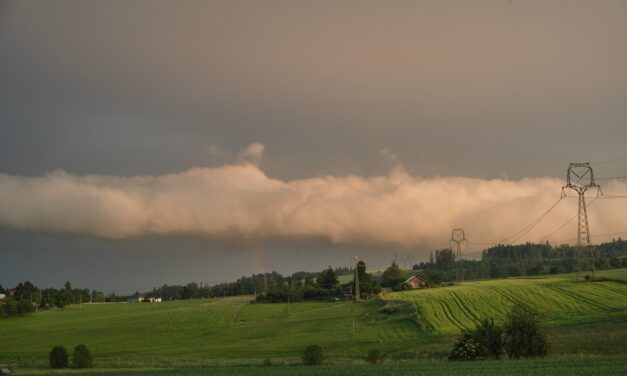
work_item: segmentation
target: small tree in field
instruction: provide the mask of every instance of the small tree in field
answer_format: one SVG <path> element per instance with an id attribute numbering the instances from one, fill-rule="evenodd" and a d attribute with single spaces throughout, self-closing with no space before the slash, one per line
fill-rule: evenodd
<path id="1" fill-rule="evenodd" d="M 68 355 L 66 349 L 62 346 L 55 346 L 51 351 L 49 355 L 49 363 L 52 368 L 67 368 L 69 363 L 68 359 Z"/>
<path id="2" fill-rule="evenodd" d="M 91 368 L 93 365 L 93 359 L 91 354 L 88 348 L 84 344 L 80 344 L 75 347 L 73 354 L 72 361 L 73 367 L 78 368 Z"/>
<path id="3" fill-rule="evenodd" d="M 455 343 L 454 348 L 449 357 L 450 360 L 465 361 L 488 359 L 488 358 L 499 359 L 503 350 L 502 337 L 502 332 L 501 328 L 494 324 L 493 320 L 485 319 L 473 330 L 463 330 L 461 338 Z"/>
<path id="4" fill-rule="evenodd" d="M 376 349 L 374 349 L 369 351 L 366 361 L 371 364 L 378 364 L 383 363 L 384 357 L 380 350 Z"/>
<path id="5" fill-rule="evenodd" d="M 321 347 L 317 345 L 312 345 L 307 347 L 303 356 L 303 365 L 318 365 L 322 364 L 323 360 L 323 352 Z"/>
<path id="6" fill-rule="evenodd" d="M 488 319 L 484 319 L 476 328 L 473 333 L 476 340 L 483 348 L 483 352 L 487 358 L 499 359 L 503 351 L 503 343 L 502 334 L 503 330 L 495 324 L 493 320 Z"/>
<path id="7" fill-rule="evenodd" d="M 548 353 L 548 345 L 546 333 L 544 317 L 539 313 L 526 305 L 518 303 L 514 305 L 507 317 L 504 327 L 504 335 L 505 349 L 510 359 L 515 359 L 532 357 L 545 357 Z"/>

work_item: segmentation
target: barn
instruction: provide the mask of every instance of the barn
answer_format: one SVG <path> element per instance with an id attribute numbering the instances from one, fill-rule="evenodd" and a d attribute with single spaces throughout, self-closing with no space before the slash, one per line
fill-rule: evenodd
<path id="1" fill-rule="evenodd" d="M 423 279 L 419 277 L 415 276 L 410 276 L 404 283 L 408 285 L 413 289 L 421 288 L 423 287 L 427 287 L 428 283 Z"/>

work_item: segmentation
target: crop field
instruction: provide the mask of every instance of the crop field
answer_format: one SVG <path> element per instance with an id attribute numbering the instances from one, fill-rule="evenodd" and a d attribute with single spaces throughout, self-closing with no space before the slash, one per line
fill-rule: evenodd
<path id="1" fill-rule="evenodd" d="M 514 303 L 520 302 L 528 305 L 543 313 L 552 324 L 561 325 L 602 320 L 622 319 L 627 321 L 627 283 L 611 280 L 589 281 L 573 276 L 558 276 L 554 277 L 516 278 L 461 283 L 455 286 L 393 293 L 387 295 L 386 299 L 407 301 L 416 304 L 421 321 L 431 330 L 436 333 L 456 333 L 463 329 L 474 327 L 477 322 L 485 318 L 503 319 Z M 623 278 L 627 273 L 623 270 L 601 273 L 603 277 L 617 279 Z"/>
<path id="2" fill-rule="evenodd" d="M 0 362 L 35 367 L 46 366 L 49 349 L 59 344 L 71 349 L 79 343 L 87 344 L 94 354 L 96 364 L 104 366 L 163 366 L 205 364 L 257 363 L 265 358 L 298 360 L 304 348 L 311 344 L 320 344 L 336 359 L 362 358 L 371 348 L 383 348 L 392 353 L 418 347 L 429 349 L 448 347 L 445 341 L 419 331 L 412 318 L 402 313 L 384 314 L 379 311 L 387 303 L 379 300 L 364 302 L 355 305 L 356 335 L 352 337 L 352 302 L 319 302 L 291 304 L 289 311 L 286 304 L 250 304 L 250 297 L 224 299 L 134 304 L 101 304 L 73 306 L 63 310 L 36 313 L 30 317 L 0 321 Z"/>
<path id="3" fill-rule="evenodd" d="M 40 368 L 30 373 L 46 372 L 48 353 L 54 345 L 63 345 L 70 351 L 78 344 L 86 344 L 94 354 L 95 366 L 106 369 L 133 368 L 127 374 L 144 375 L 142 369 L 170 369 L 172 374 L 189 375 L 202 374 L 198 367 L 211 367 L 211 374 L 221 375 L 242 374 L 242 369 L 254 370 L 255 374 L 282 374 L 309 375 L 320 374 L 308 368 L 290 366 L 299 363 L 303 349 L 312 344 L 323 346 L 329 367 L 356 366 L 368 375 L 364 359 L 370 349 L 380 349 L 390 364 L 383 367 L 400 367 L 397 374 L 420 374 L 423 369 L 435 374 L 448 374 L 449 367 L 459 367 L 459 373 L 472 374 L 466 366 L 443 362 L 461 328 L 469 328 L 485 316 L 501 320 L 514 302 L 523 301 L 546 314 L 550 323 L 549 338 L 555 363 L 539 363 L 545 371 L 536 374 L 560 374 L 555 369 L 566 366 L 561 357 L 597 356 L 616 356 L 605 360 L 591 357 L 610 373 L 617 367 L 624 367 L 627 356 L 627 282 L 627 269 L 598 273 L 602 280 L 588 281 L 569 275 L 467 282 L 454 286 L 386 294 L 385 298 L 359 302 L 308 302 L 289 304 L 254 304 L 251 297 L 134 304 L 89 304 L 36 313 L 29 317 L 0 320 L 0 362 L 20 368 Z M 498 366 L 512 367 L 508 374 L 533 374 L 516 367 L 526 363 L 504 362 Z M 258 367 L 266 360 L 285 367 Z M 352 309 L 355 313 L 355 335 L 352 334 Z M 405 363 L 419 364 L 419 368 L 403 368 Z M 348 375 L 352 372 L 342 368 L 340 373 Z"/>

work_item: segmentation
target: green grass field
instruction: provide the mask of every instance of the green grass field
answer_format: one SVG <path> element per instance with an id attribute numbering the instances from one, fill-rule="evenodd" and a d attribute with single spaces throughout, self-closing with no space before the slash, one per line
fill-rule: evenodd
<path id="1" fill-rule="evenodd" d="M 616 356 L 608 359 L 595 358 L 609 370 L 626 366 L 627 351 L 627 269 L 597 273 L 608 280 L 588 281 L 569 275 L 467 282 L 454 286 L 388 294 L 385 298 L 362 302 L 308 302 L 291 304 L 289 310 L 287 304 L 251 304 L 251 297 L 138 304 L 101 304 L 74 306 L 62 310 L 39 312 L 29 317 L 0 320 L 0 361 L 17 367 L 46 368 L 48 351 L 55 345 L 63 345 L 70 351 L 79 343 L 87 344 L 94 355 L 96 367 L 105 368 L 173 368 L 207 366 L 230 366 L 213 368 L 210 374 L 242 374 L 242 370 L 255 369 L 254 373 L 289 374 L 303 375 L 320 374 L 303 367 L 255 367 L 235 368 L 231 366 L 257 366 L 267 358 L 278 364 L 297 364 L 304 348 L 313 343 L 323 347 L 329 363 L 342 370 L 343 365 L 363 365 L 365 356 L 370 349 L 379 349 L 386 354 L 391 367 L 401 367 L 398 374 L 410 374 L 410 369 L 403 371 L 402 364 L 409 362 L 419 367 L 434 367 L 433 374 L 444 374 L 449 366 L 467 374 L 465 366 L 441 361 L 449 352 L 460 328 L 471 327 L 481 318 L 490 316 L 500 321 L 515 301 L 524 301 L 546 314 L 551 323 L 549 337 L 554 358 L 539 365 L 556 369 L 576 361 L 581 354 L 600 354 Z M 517 362 L 502 362 L 499 366 L 512 367 L 510 374 L 526 374 Z M 186 368 L 171 374 L 192 375 L 201 374 L 198 368 Z M 355 306 L 356 336 L 352 335 L 352 310 Z M 133 375 L 154 374 L 132 371 Z M 352 371 L 337 371 L 350 376 Z"/>
<path id="2" fill-rule="evenodd" d="M 627 283 L 619 280 L 627 280 L 627 272 L 623 269 L 598 273 L 598 277 L 612 278 L 616 280 L 588 281 L 578 277 L 565 275 L 550 277 L 516 278 L 468 282 L 453 286 L 393 293 L 387 295 L 385 299 L 410 301 L 418 308 L 420 317 L 426 327 L 436 333 L 456 333 L 463 329 L 474 327 L 478 321 L 486 318 L 503 319 L 514 303 L 521 302 L 529 305 L 544 314 L 552 324 L 559 325 L 604 320 L 627 318 Z"/>

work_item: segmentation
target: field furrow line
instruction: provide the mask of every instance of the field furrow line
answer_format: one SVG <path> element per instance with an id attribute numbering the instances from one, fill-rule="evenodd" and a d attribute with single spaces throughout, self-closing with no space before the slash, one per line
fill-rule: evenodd
<path id="1" fill-rule="evenodd" d="M 599 288 L 616 293 L 621 295 L 625 295 L 626 294 L 625 290 L 622 290 L 618 288 L 605 285 L 606 284 L 596 284 L 593 286 Z"/>
<path id="2" fill-rule="evenodd" d="M 451 295 L 453 298 L 458 307 L 465 315 L 468 319 L 478 325 L 480 321 L 478 317 L 468 308 L 464 302 L 455 292 L 451 291 Z"/>
<path id="3" fill-rule="evenodd" d="M 577 294 L 557 287 L 547 284 L 543 286 L 579 301 L 601 309 L 607 311 L 616 311 L 616 308 L 607 306 L 603 304 Z"/>
<path id="4" fill-rule="evenodd" d="M 456 319 L 455 320 L 454 316 L 450 310 L 450 307 L 443 301 L 439 301 L 440 306 L 441 306 L 444 313 L 448 320 L 459 329 L 462 330 L 467 329 L 463 324 Z"/>
<path id="5" fill-rule="evenodd" d="M 496 293 L 500 295 L 507 300 L 514 304 L 518 304 L 519 302 L 519 301 L 509 294 L 506 293 L 502 291 L 498 288 L 496 287 L 492 287 L 492 290 L 496 292 Z"/>

